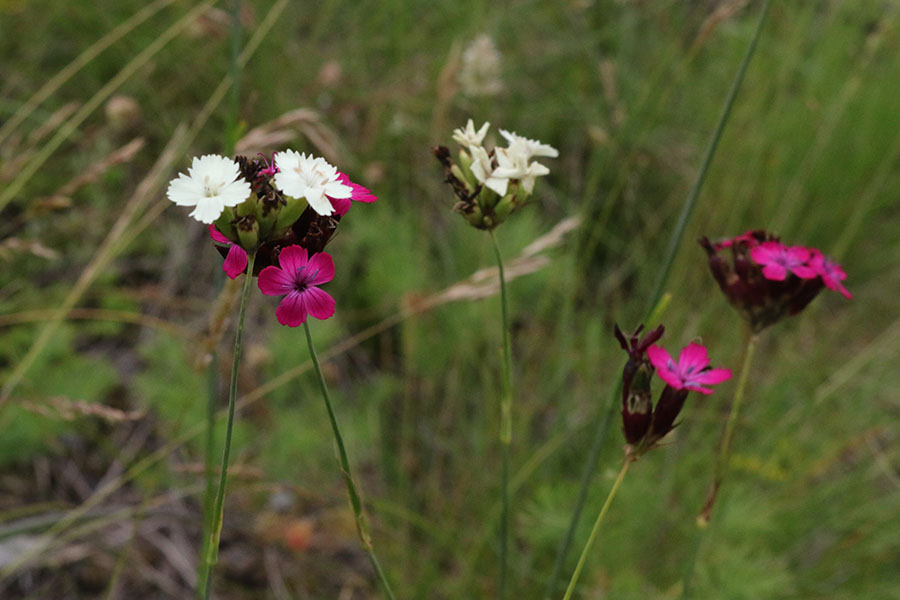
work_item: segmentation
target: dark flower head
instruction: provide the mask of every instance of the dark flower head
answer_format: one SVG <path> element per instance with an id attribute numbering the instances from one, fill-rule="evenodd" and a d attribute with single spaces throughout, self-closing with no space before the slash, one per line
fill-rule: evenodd
<path id="1" fill-rule="evenodd" d="M 802 311 L 824 287 L 838 291 L 849 298 L 849 293 L 840 282 L 847 276 L 838 264 L 824 257 L 818 249 L 784 245 L 772 234 L 763 230 L 753 230 L 729 240 L 712 243 L 705 237 L 699 241 L 707 253 L 710 269 L 720 288 L 728 300 L 749 323 L 753 331 L 757 333 L 785 317 Z"/>
<path id="2" fill-rule="evenodd" d="M 616 324 L 614 332 L 622 348 L 627 352 L 629 357 L 623 369 L 622 411 L 624 436 L 629 444 L 636 445 L 643 439 L 649 428 L 652 416 L 652 399 L 650 383 L 654 369 L 646 355 L 647 349 L 662 337 L 665 329 L 662 325 L 638 339 L 644 325 L 639 326 L 635 332 L 627 339 Z"/>

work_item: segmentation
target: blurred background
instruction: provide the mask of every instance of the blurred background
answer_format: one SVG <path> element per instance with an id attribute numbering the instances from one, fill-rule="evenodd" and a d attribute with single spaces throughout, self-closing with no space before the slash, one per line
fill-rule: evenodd
<path id="1" fill-rule="evenodd" d="M 372 527 L 375 547 L 399 598 L 488 598 L 496 596 L 499 464 L 500 321 L 496 286 L 470 275 L 494 263 L 489 239 L 450 210 L 454 200 L 430 151 L 470 118 L 508 129 L 559 148 L 529 205 L 496 231 L 511 272 L 514 408 L 511 590 L 517 598 L 542 598 L 575 503 L 588 455 L 626 357 L 611 334 L 614 322 L 630 332 L 646 312 L 661 260 L 757 21 L 761 2 L 742 0 L 573 0 L 564 2 L 246 1 L 239 3 L 240 45 L 232 51 L 232 3 L 170 0 L 88 3 L 0 0 L 0 383 L 0 595 L 4 598 L 186 598 L 192 596 L 201 534 L 205 413 L 211 392 L 225 405 L 236 295 L 204 227 L 165 199 L 165 185 L 197 155 L 222 152 L 231 143 L 248 156 L 288 147 L 322 156 L 380 197 L 376 204 L 353 206 L 329 248 L 338 269 L 327 289 L 338 301 L 335 317 L 312 325 Z M 765 226 L 790 244 L 816 246 L 843 263 L 852 301 L 826 290 L 804 312 L 765 331 L 750 377 L 730 474 L 711 533 L 699 550 L 694 598 L 900 599 L 900 370 L 900 204 L 900 150 L 898 1 L 774 3 L 667 283 L 664 345 L 672 353 L 693 339 L 708 345 L 713 364 L 739 369 L 745 328 L 709 275 L 698 237 L 723 238 Z M 215 589 L 217 598 L 378 598 L 381 592 L 358 542 L 302 333 L 275 322 L 277 300 L 254 292 L 248 314 L 231 475 Z M 709 486 L 717 441 L 736 384 L 733 379 L 708 397 L 691 396 L 671 440 L 635 464 L 608 514 L 577 591 L 580 598 L 678 598 L 696 535 L 694 522 Z M 613 418 L 563 576 L 565 583 L 621 462 L 623 439 Z M 229 73 L 240 74 L 237 97 L 228 92 Z M 521 254 L 544 235 L 540 249 Z"/>

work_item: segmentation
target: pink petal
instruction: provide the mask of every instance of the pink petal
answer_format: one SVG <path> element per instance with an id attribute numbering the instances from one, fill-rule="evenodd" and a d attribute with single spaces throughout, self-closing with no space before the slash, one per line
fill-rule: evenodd
<path id="1" fill-rule="evenodd" d="M 214 224 L 210 224 L 208 228 L 209 233 L 213 240 L 220 243 L 225 244 L 229 244 L 233 243 L 226 237 L 216 228 Z"/>
<path id="2" fill-rule="evenodd" d="M 810 279 L 814 278 L 818 276 L 818 274 L 812 267 L 804 265 L 797 265 L 790 268 L 791 272 L 801 279 Z"/>
<path id="3" fill-rule="evenodd" d="M 675 372 L 668 369 L 657 369 L 656 372 L 659 377 L 667 384 L 676 389 L 683 389 L 685 385 L 684 381 Z"/>
<path id="4" fill-rule="evenodd" d="M 295 290 L 288 294 L 281 302 L 276 310 L 276 316 L 279 323 L 291 327 L 297 327 L 305 322 L 308 314 L 308 311 L 305 292 L 299 292 Z"/>
<path id="5" fill-rule="evenodd" d="M 378 199 L 370 190 L 358 184 L 350 182 L 349 184 L 353 191 L 351 197 L 353 201 L 369 203 L 374 202 Z"/>
<path id="6" fill-rule="evenodd" d="M 697 373 L 709 364 L 709 359 L 707 353 L 707 349 L 703 346 L 692 341 L 689 345 L 683 348 L 679 356 L 678 366 L 681 373 L 685 373 L 690 369 L 692 373 Z"/>
<path id="7" fill-rule="evenodd" d="M 672 362 L 672 358 L 664 348 L 656 345 L 651 345 L 647 350 L 647 355 L 652 365 L 658 370 L 667 370 L 669 362 Z"/>
<path id="8" fill-rule="evenodd" d="M 293 245 L 282 249 L 279 258 L 279 264 L 284 271 L 296 280 L 297 275 L 308 263 L 308 253 L 306 249 L 298 245 Z"/>
<path id="9" fill-rule="evenodd" d="M 786 278 L 787 272 L 785 268 L 778 264 L 772 263 L 763 267 L 762 272 L 766 279 L 778 281 L 782 281 Z"/>
<path id="10" fill-rule="evenodd" d="M 339 216 L 344 216 L 350 209 L 352 205 L 352 202 L 350 198 L 341 199 L 328 197 L 331 202 L 334 212 Z"/>
<path id="11" fill-rule="evenodd" d="M 801 246 L 793 246 L 795 247 L 786 248 L 784 254 L 790 261 L 798 263 L 805 263 L 811 258 L 810 250 Z"/>
<path id="12" fill-rule="evenodd" d="M 702 394 L 707 395 L 712 394 L 714 390 L 700 386 L 699 384 L 692 382 L 685 384 L 684 389 L 689 389 L 689 390 L 698 392 Z"/>
<path id="13" fill-rule="evenodd" d="M 711 385 L 717 384 L 725 381 L 731 378 L 732 374 L 730 370 L 726 368 L 715 368 L 702 372 L 693 379 L 700 384 Z"/>
<path id="14" fill-rule="evenodd" d="M 305 295 L 304 300 L 306 304 L 309 314 L 318 319 L 323 320 L 330 318 L 335 313 L 335 301 L 333 297 L 326 292 L 316 287 L 310 287 L 301 294 Z"/>
<path id="15" fill-rule="evenodd" d="M 764 265 L 772 262 L 776 256 L 780 255 L 783 247 L 779 242 L 768 241 L 750 249 L 750 255 L 753 260 L 760 265 Z"/>
<path id="16" fill-rule="evenodd" d="M 235 244 L 231 244 L 229 251 L 222 266 L 223 269 L 229 278 L 234 279 L 239 275 L 245 272 L 248 262 L 248 257 L 246 252 L 239 246 Z"/>
<path id="17" fill-rule="evenodd" d="M 280 268 L 273 266 L 268 266 L 259 273 L 258 280 L 258 286 L 261 292 L 265 295 L 284 295 L 295 291 L 294 278 Z"/>
<path id="18" fill-rule="evenodd" d="M 311 280 L 307 281 L 307 285 L 315 286 L 333 280 L 335 269 L 332 257 L 328 253 L 320 252 L 310 257 L 307 268 L 310 273 L 315 273 L 315 277 Z"/>

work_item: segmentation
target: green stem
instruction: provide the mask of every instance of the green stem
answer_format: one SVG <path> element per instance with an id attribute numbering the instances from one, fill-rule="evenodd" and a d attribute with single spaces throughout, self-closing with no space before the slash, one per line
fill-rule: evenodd
<path id="1" fill-rule="evenodd" d="M 706 178 L 709 169 L 748 66 L 756 48 L 758 39 L 769 8 L 770 0 L 766 0 L 757 25 L 726 99 L 715 131 L 708 147 L 698 175 L 684 204 L 678 221 L 670 239 L 656 283 L 648 305 L 647 316 L 651 315 L 663 296 L 663 292 L 676 254 L 687 225 Z M 550 598 L 555 592 L 556 584 L 574 535 L 587 495 L 587 490 L 591 484 L 608 429 L 608 423 L 615 414 L 620 390 L 611 396 L 608 406 L 600 414 L 594 440 L 588 460 L 588 467 L 582 480 L 582 486 L 566 535 L 557 552 L 553 573 L 548 584 L 545 597 Z"/>
<path id="2" fill-rule="evenodd" d="M 235 409 L 239 363 L 242 347 L 244 323 L 256 253 L 248 251 L 248 263 L 240 301 L 238 318 L 236 328 L 232 367 L 229 390 L 228 412 L 224 445 L 223 457 L 220 469 L 220 476 L 210 525 L 208 529 L 208 539 L 203 556 L 204 563 L 198 587 L 199 596 L 205 600 L 209 598 L 212 570 L 217 561 L 222 526 L 224 499 L 226 488 L 228 467 L 230 455 Z"/>
<path id="3" fill-rule="evenodd" d="M 713 483 L 706 503 L 697 521 L 703 525 L 708 524 L 713 506 L 719 489 L 726 475 L 730 460 L 732 443 L 737 421 L 743 402 L 748 375 L 759 339 L 758 334 L 751 334 L 747 344 L 735 395 L 732 404 L 729 415 L 724 428 L 715 465 Z"/>
<path id="4" fill-rule="evenodd" d="M 509 519 L 509 469 L 512 434 L 512 402 L 511 345 L 510 339 L 508 302 L 503 261 L 501 252 L 494 231 L 489 231 L 498 267 L 500 288 L 503 344 L 503 374 L 502 381 L 500 438 L 501 446 L 501 505 L 500 536 L 500 551 L 499 598 L 503 600 L 506 596 L 508 557 Z"/>
<path id="5" fill-rule="evenodd" d="M 328 414 L 337 448 L 340 467 L 347 489 L 352 509 L 354 513 L 357 531 L 363 546 L 368 555 L 378 577 L 384 588 L 387 595 L 391 600 L 395 600 L 394 594 L 383 570 L 375 554 L 362 509 L 362 504 L 352 477 L 350 466 L 343 440 L 332 405 L 329 393 L 314 346 L 308 321 L 304 323 L 309 352 Z"/>
<path id="6" fill-rule="evenodd" d="M 630 457 L 626 457 L 622 467 L 606 499 L 594 524 L 593 528 L 582 552 L 572 576 L 570 580 L 563 600 L 569 600 L 571 597 L 585 563 L 589 551 L 594 542 L 602 522 L 631 464 L 634 460 Z"/>
<path id="7" fill-rule="evenodd" d="M 689 597 L 691 585 L 702 543 L 709 530 L 712 510 L 717 498 L 721 486 L 727 473 L 731 455 L 731 448 L 738 417 L 743 404 L 748 376 L 759 338 L 758 334 L 750 334 L 745 351 L 737 386 L 728 417 L 721 438 L 715 464 L 713 482 L 710 488 L 706 502 L 697 519 L 698 529 L 695 542 L 684 576 L 681 599 L 685 600 Z"/>

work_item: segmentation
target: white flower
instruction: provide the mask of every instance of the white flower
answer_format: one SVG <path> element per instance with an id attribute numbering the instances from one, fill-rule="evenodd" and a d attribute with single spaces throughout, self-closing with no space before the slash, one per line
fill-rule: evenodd
<path id="1" fill-rule="evenodd" d="M 554 148 L 546 144 L 517 135 L 515 132 L 511 132 L 501 129 L 500 133 L 509 143 L 509 149 L 513 152 L 524 152 L 526 156 L 526 161 L 534 157 L 558 157 L 558 151 Z"/>
<path id="2" fill-rule="evenodd" d="M 509 149 L 500 148 L 494 149 L 498 162 L 498 166 L 493 172 L 493 176 L 497 178 L 518 179 L 527 194 L 532 194 L 536 177 L 549 174 L 550 170 L 545 166 L 536 162 L 528 163 L 528 155 L 521 148 L 511 144 Z"/>
<path id="3" fill-rule="evenodd" d="M 458 80 L 464 94 L 471 96 L 492 96 L 501 92 L 503 88 L 501 77 L 501 56 L 490 36 L 483 34 L 475 38 L 463 52 Z"/>
<path id="4" fill-rule="evenodd" d="M 478 181 L 502 197 L 506 195 L 509 180 L 509 176 L 497 176 L 497 172 L 499 168 L 495 170 L 491 160 L 485 149 L 480 146 L 471 146 L 470 150 L 473 160 L 470 169 L 472 173 Z"/>
<path id="5" fill-rule="evenodd" d="M 314 211 L 321 215 L 330 215 L 334 212 L 329 198 L 342 199 L 351 198 L 353 190 L 350 186 L 342 183 L 337 169 L 321 158 L 290 150 L 275 153 L 274 161 L 280 171 L 274 175 L 274 184 L 286 194 L 295 198 L 305 198 Z"/>
<path id="6" fill-rule="evenodd" d="M 167 192 L 167 197 L 178 206 L 196 206 L 189 216 L 205 224 L 210 224 L 221 215 L 225 207 L 233 207 L 241 203 L 251 195 L 251 186 L 241 175 L 237 164 L 231 159 L 217 155 L 206 155 L 201 157 L 194 157 L 192 167 L 188 169 L 188 174 L 180 173 L 178 177 L 170 182 Z"/>
<path id="7" fill-rule="evenodd" d="M 468 119 L 465 129 L 461 128 L 457 128 L 453 132 L 452 138 L 461 146 L 468 148 L 475 146 L 481 146 L 490 124 L 486 121 L 476 133 L 472 119 Z"/>

